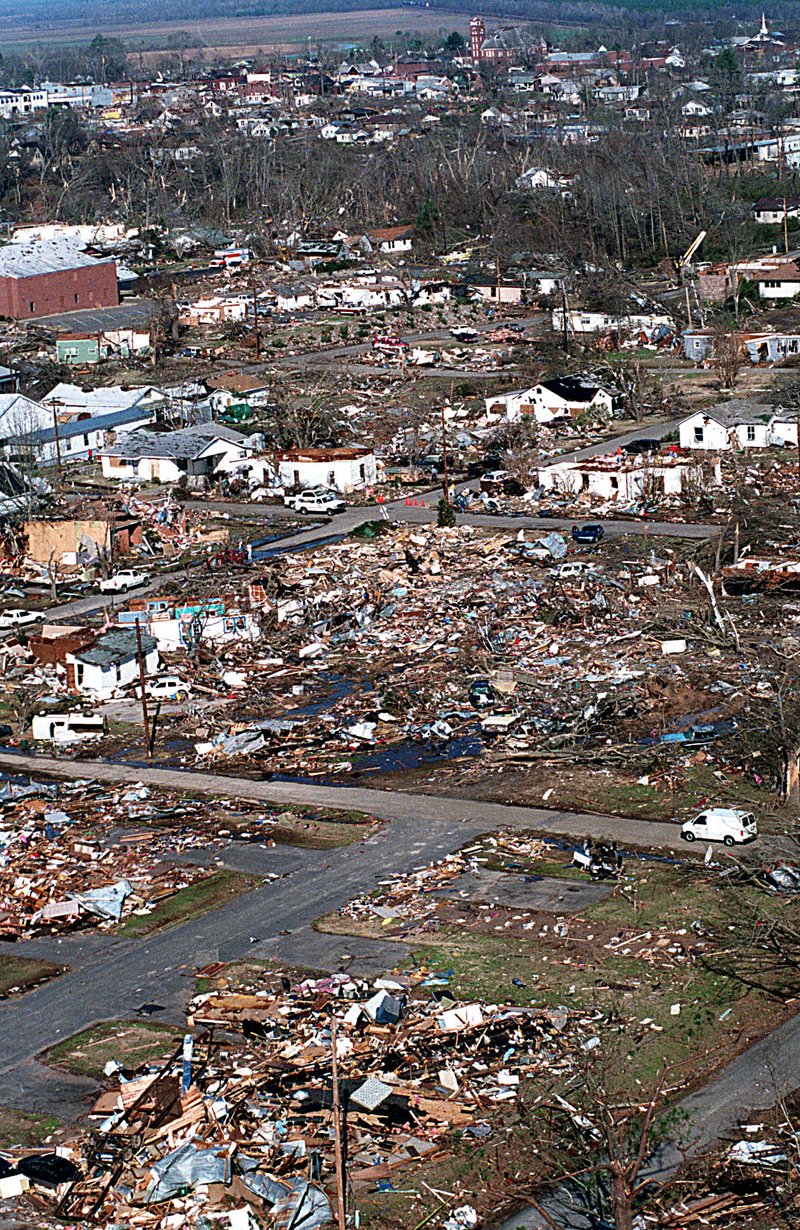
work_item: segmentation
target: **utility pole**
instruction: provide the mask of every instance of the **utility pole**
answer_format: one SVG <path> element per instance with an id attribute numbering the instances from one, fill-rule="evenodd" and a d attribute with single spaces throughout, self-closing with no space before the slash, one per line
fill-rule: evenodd
<path id="1" fill-rule="evenodd" d="M 441 425 L 442 445 L 443 467 L 443 484 L 444 498 L 446 503 L 450 503 L 449 492 L 448 461 L 445 416 L 445 404 L 442 402 L 441 413 Z"/>
<path id="2" fill-rule="evenodd" d="M 562 301 L 563 347 L 565 354 L 569 354 L 569 328 L 568 319 L 569 313 L 565 278 L 562 277 L 561 285 Z"/>
<path id="3" fill-rule="evenodd" d="M 56 450 L 57 465 L 58 485 L 60 490 L 62 484 L 62 463 L 60 442 L 59 429 L 57 414 L 57 406 L 61 404 L 58 398 L 52 402 L 53 412 L 53 421 Z"/>
<path id="4" fill-rule="evenodd" d="M 337 1216 L 338 1230 L 346 1230 L 346 1214 L 342 1125 L 339 1091 L 337 1047 L 337 1023 L 334 1016 L 331 1020 L 332 1070 L 332 1098 L 334 1122 L 335 1163 L 336 1173 L 337 1201 Z"/>
<path id="5" fill-rule="evenodd" d="M 784 193 L 783 202 L 783 216 L 784 232 L 785 254 L 788 255 L 789 251 L 788 223 L 787 200 L 786 196 Z"/>
<path id="6" fill-rule="evenodd" d="M 259 315 L 257 295 L 256 279 L 254 273 L 252 287 L 255 340 L 255 353 L 256 361 L 260 361 L 261 355 L 259 324 Z"/>
<path id="7" fill-rule="evenodd" d="M 137 615 L 135 626 L 141 695 L 143 722 L 145 735 L 147 756 L 148 760 L 152 760 L 153 750 L 151 744 L 145 681 L 145 671 L 141 637 L 140 621 Z"/>

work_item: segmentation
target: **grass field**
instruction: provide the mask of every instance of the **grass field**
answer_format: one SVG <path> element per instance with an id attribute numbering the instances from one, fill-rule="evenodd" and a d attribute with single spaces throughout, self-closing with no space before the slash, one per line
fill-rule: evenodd
<path id="1" fill-rule="evenodd" d="M 126 1067 L 133 1069 L 143 1064 L 171 1054 L 183 1034 L 180 1030 L 152 1023 L 119 1021 L 101 1023 L 59 1043 L 42 1057 L 48 1064 L 80 1076 L 101 1077 L 106 1062 L 115 1058 Z"/>
<path id="2" fill-rule="evenodd" d="M 61 968 L 46 962 L 27 958 L 2 956 L 0 960 L 0 995 L 21 992 L 33 986 L 50 979 L 62 972 Z"/>
<path id="3" fill-rule="evenodd" d="M 167 50 L 169 36 L 177 31 L 184 31 L 202 40 L 206 50 L 222 48 L 234 55 L 252 54 L 260 49 L 289 50 L 309 42 L 370 42 L 374 36 L 390 37 L 398 31 L 408 31 L 423 37 L 456 29 L 466 34 L 471 11 L 453 12 L 403 8 L 378 8 L 353 11 L 244 18 L 199 18 L 192 20 L 166 20 L 157 24 L 121 25 L 109 29 L 102 22 L 42 21 L 0 23 L 0 47 L 15 48 L 37 44 L 65 45 L 87 43 L 99 32 L 123 39 L 130 51 L 157 52 Z"/>
<path id="4" fill-rule="evenodd" d="M 123 921 L 117 929 L 116 934 L 139 938 L 200 916 L 212 910 L 218 909 L 237 896 L 257 888 L 260 882 L 257 878 L 231 871 L 220 871 L 176 893 L 155 906 L 151 913 L 144 915 L 133 914 Z"/>

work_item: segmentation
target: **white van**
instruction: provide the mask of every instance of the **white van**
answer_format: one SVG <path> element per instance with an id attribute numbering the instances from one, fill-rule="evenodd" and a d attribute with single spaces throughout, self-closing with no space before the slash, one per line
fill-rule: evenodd
<path id="1" fill-rule="evenodd" d="M 56 713 L 39 713 L 32 718 L 32 733 L 34 741 L 69 742 L 93 736 L 102 735 L 106 729 L 106 722 L 104 716 L 88 712 Z"/>
<path id="2" fill-rule="evenodd" d="M 721 841 L 727 846 L 746 843 L 755 839 L 758 834 L 756 817 L 751 813 L 740 809 L 709 808 L 684 823 L 681 830 L 681 836 L 687 841 L 692 842 L 696 840 L 713 841 Z"/>

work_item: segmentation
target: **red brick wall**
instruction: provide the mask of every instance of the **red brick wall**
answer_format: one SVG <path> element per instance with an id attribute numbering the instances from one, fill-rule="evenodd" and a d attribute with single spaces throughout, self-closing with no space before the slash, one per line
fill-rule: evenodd
<path id="1" fill-rule="evenodd" d="M 91 266 L 22 278 L 0 277 L 0 316 L 22 319 L 28 319 L 88 308 L 113 306 L 119 303 L 115 262 L 111 261 Z"/>

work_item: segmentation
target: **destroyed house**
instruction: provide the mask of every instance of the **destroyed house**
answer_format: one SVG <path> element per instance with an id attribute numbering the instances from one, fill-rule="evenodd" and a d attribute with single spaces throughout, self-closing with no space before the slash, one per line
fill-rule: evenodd
<path id="1" fill-rule="evenodd" d="M 24 529 L 27 539 L 27 553 L 35 562 L 47 564 L 53 561 L 70 565 L 95 561 L 100 555 L 111 561 L 128 553 L 142 542 L 142 529 L 139 519 L 122 512 L 110 512 L 105 515 L 84 518 L 42 519 L 25 522 Z"/>
<path id="2" fill-rule="evenodd" d="M 509 392 L 484 398 L 487 414 L 504 414 L 511 421 L 517 421 L 523 417 L 532 416 L 539 422 L 545 424 L 558 419 L 574 419 L 588 411 L 598 411 L 609 417 L 614 410 L 614 395 L 590 376 L 576 375 L 547 380 L 526 390 Z"/>
<path id="3" fill-rule="evenodd" d="M 17 441 L 18 447 L 24 447 L 32 443 L 36 446 L 42 465 L 94 459 L 103 447 L 109 434 L 123 437 L 128 433 L 152 423 L 154 415 L 152 408 L 135 406 L 97 417 L 74 418 L 64 423 L 53 424 L 35 431 Z"/>
<path id="4" fill-rule="evenodd" d="M 108 700 L 118 691 L 137 681 L 139 677 L 138 649 L 136 630 L 113 629 L 100 635 L 92 645 L 66 654 L 67 687 L 71 690 L 90 695 L 99 700 Z M 157 642 L 149 633 L 141 631 L 141 645 L 145 674 L 150 675 L 156 672 L 159 662 Z"/>
<path id="5" fill-rule="evenodd" d="M 539 470 L 538 481 L 545 491 L 577 496 L 585 493 L 599 499 L 632 502 L 642 498 L 655 498 L 685 495 L 689 489 L 707 488 L 710 484 L 720 486 L 721 473 L 719 460 L 711 467 L 700 464 L 695 460 L 662 454 L 651 458 L 619 454 L 605 457 L 597 456 L 578 461 L 556 462 Z"/>
<path id="6" fill-rule="evenodd" d="M 285 487 L 306 488 L 321 485 L 345 493 L 364 486 L 374 484 L 377 478 L 377 465 L 374 451 L 368 447 L 317 448 L 289 450 L 279 455 L 276 460 L 278 482 Z"/>
<path id="7" fill-rule="evenodd" d="M 247 641 L 253 642 L 261 637 L 260 627 L 256 614 L 240 610 L 232 596 L 177 603 L 141 600 L 133 602 L 128 610 L 118 613 L 119 624 L 127 627 L 141 621 L 155 640 L 160 652 L 171 652 L 195 648 L 202 642 L 218 644 Z"/>
<path id="8" fill-rule="evenodd" d="M 37 661 L 44 665 L 52 665 L 65 662 L 67 654 L 74 654 L 90 646 L 97 638 L 97 631 L 91 628 L 66 625 L 45 624 L 37 634 L 28 636 L 28 646 Z"/>

